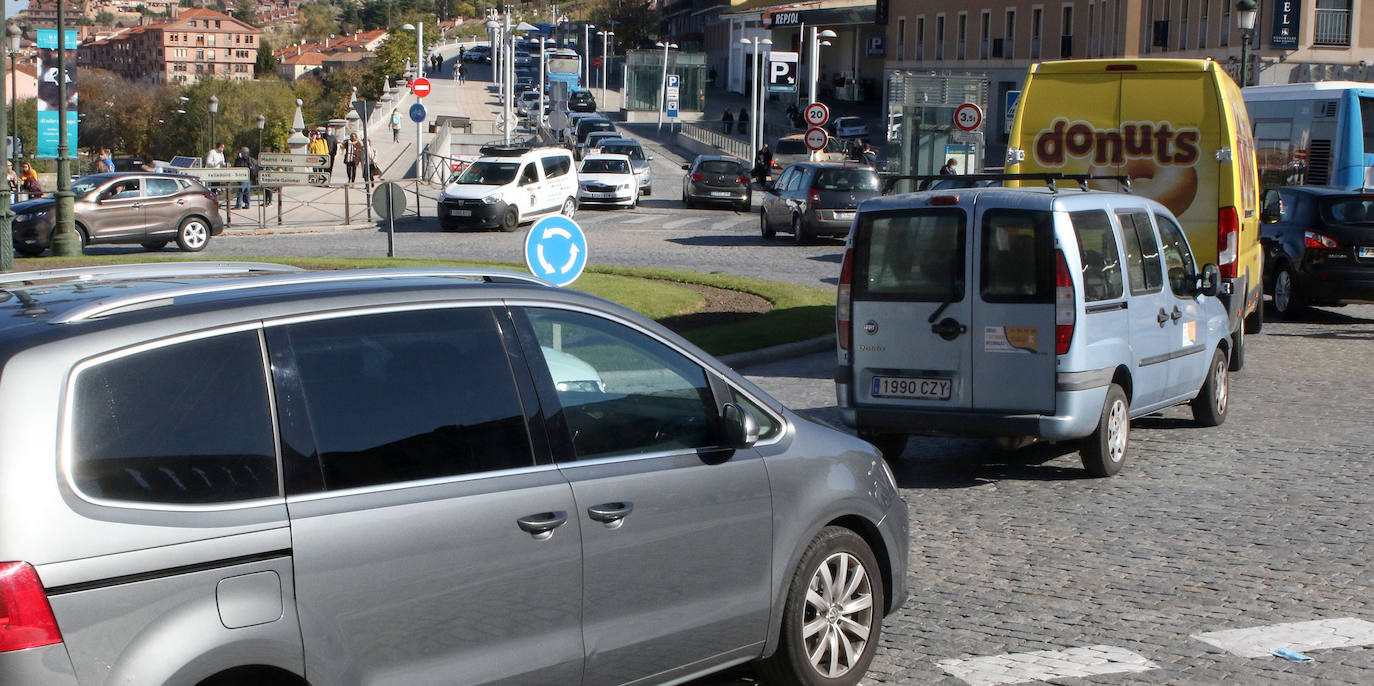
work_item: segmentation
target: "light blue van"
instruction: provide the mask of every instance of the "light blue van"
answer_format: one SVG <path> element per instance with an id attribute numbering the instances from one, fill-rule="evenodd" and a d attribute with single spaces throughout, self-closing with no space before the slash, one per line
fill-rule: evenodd
<path id="1" fill-rule="evenodd" d="M 1208 426 L 1224 422 L 1228 404 L 1227 374 L 1229 342 L 1226 311 L 1216 297 L 1219 275 L 1214 265 L 1197 266 L 1178 220 L 1162 204 L 1133 195 L 1075 190 L 978 188 L 887 196 L 863 202 L 848 238 L 837 302 L 838 355 L 837 394 L 843 420 L 892 459 L 901 454 L 910 434 L 955 434 L 1058 441 L 1081 439 L 1084 468 L 1098 477 L 1118 473 L 1126 456 L 1130 419 L 1188 401 L 1198 422 Z"/>

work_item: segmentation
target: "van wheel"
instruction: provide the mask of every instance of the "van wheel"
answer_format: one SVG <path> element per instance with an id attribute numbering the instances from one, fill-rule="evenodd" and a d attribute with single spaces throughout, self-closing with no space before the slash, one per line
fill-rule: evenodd
<path id="1" fill-rule="evenodd" d="M 804 232 L 802 223 L 800 217 L 794 215 L 792 219 L 792 231 L 795 242 L 798 245 L 807 245 L 809 242 Z"/>
<path id="2" fill-rule="evenodd" d="M 1122 388 L 1116 384 L 1110 384 L 1108 390 L 1097 428 L 1092 434 L 1084 439 L 1080 451 L 1081 459 L 1085 469 L 1094 477 L 1107 477 L 1117 474 L 1122 468 L 1126 455 L 1130 425 L 1129 410 L 1129 402 Z"/>
<path id="3" fill-rule="evenodd" d="M 1291 319 L 1299 315 L 1306 306 L 1305 301 L 1296 287 L 1296 278 L 1290 266 L 1285 263 L 1279 269 L 1275 277 L 1272 295 L 1272 300 L 1275 311 L 1282 319 Z"/>
<path id="4" fill-rule="evenodd" d="M 777 686 L 854 686 L 862 678 L 873 658 L 878 642 L 884 605 L 882 577 L 877 562 L 868 544 L 854 532 L 843 527 L 832 526 L 824 528 L 807 547 L 790 583 L 783 614 L 779 647 L 773 656 L 760 662 L 758 672 L 764 682 Z"/>
<path id="5" fill-rule="evenodd" d="M 776 232 L 769 224 L 766 213 L 761 207 L 760 214 L 760 228 L 763 239 L 770 240 L 776 237 Z"/>
<path id="6" fill-rule="evenodd" d="M 176 242 L 181 250 L 187 252 L 198 252 L 204 249 L 210 238 L 210 229 L 205 220 L 195 216 L 184 219 L 176 233 Z"/>
<path id="7" fill-rule="evenodd" d="M 570 219 L 574 218 L 576 210 L 576 200 L 570 197 L 565 200 L 560 211 L 561 215 Z"/>
<path id="8" fill-rule="evenodd" d="M 1223 350 L 1216 349 L 1205 380 L 1197 396 L 1189 402 L 1196 422 L 1201 426 L 1210 427 L 1217 426 L 1223 423 L 1226 417 L 1229 404 L 1228 360 Z"/>
<path id="9" fill-rule="evenodd" d="M 162 251 L 169 241 L 151 241 L 140 243 L 144 250 L 152 252 Z"/>
<path id="10" fill-rule="evenodd" d="M 908 442 L 909 436 L 905 434 L 896 434 L 861 431 L 858 435 L 862 439 L 874 445 L 886 461 L 894 462 L 900 458 L 905 449 Z"/>
<path id="11" fill-rule="evenodd" d="M 513 232 L 518 228 L 519 222 L 519 216 L 516 208 L 510 206 L 501 218 L 500 227 L 502 231 L 509 232 Z"/>

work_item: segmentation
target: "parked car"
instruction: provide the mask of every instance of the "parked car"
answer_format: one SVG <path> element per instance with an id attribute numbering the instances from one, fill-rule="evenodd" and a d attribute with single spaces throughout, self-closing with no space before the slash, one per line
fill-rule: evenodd
<path id="1" fill-rule="evenodd" d="M 882 194 L 877 173 L 870 167 L 834 162 L 808 162 L 790 165 L 776 182 L 768 184 L 760 209 L 760 228 L 764 239 L 772 239 L 778 231 L 791 232 L 797 244 L 805 244 L 819 236 L 847 236 L 860 202 Z"/>
<path id="2" fill-rule="evenodd" d="M 594 95 L 588 90 L 577 90 L 570 93 L 568 101 L 568 109 L 573 112 L 592 113 L 597 112 L 597 104 Z"/>
<path id="3" fill-rule="evenodd" d="M 583 119 L 590 118 L 603 118 L 598 113 L 574 112 L 570 112 L 567 116 L 567 125 L 562 134 L 562 138 L 567 142 L 571 143 L 576 140 L 577 123 Z"/>
<path id="4" fill-rule="evenodd" d="M 660 325 L 611 302 L 500 270 L 436 269 L 306 272 L 277 265 L 180 261 L 0 275 L 0 406 L 0 599 L 0 672 L 7 686 L 298 684 L 435 683 L 577 684 L 680 683 L 750 660 L 775 684 L 857 684 L 881 641 L 881 621 L 907 597 L 908 514 L 890 471 L 869 444 L 792 412 L 736 372 Z"/>
<path id="5" fill-rule="evenodd" d="M 837 389 L 842 419 L 894 460 L 911 434 L 992 435 L 1016 444 L 1027 438 L 1081 442 L 1081 461 L 1090 475 L 1107 477 L 1120 471 L 1127 458 L 1130 420 L 1181 403 L 1190 403 L 1196 423 L 1210 427 L 1224 422 L 1230 403 L 1228 376 L 1230 342 L 1227 311 L 1218 298 L 1221 274 L 1214 263 L 1198 267 L 1179 221 L 1164 205 L 1144 197 L 1098 191 L 982 188 L 895 195 L 864 201 L 845 248 L 837 299 L 838 358 Z"/>
<path id="6" fill-rule="evenodd" d="M 1349 302 L 1374 302 L 1374 195 L 1367 190 L 1308 186 L 1289 186 L 1272 189 L 1265 193 L 1261 207 L 1261 242 L 1264 249 L 1264 289 L 1271 297 L 1275 312 L 1285 318 L 1297 315 L 1308 305 L 1337 305 Z"/>
<path id="7" fill-rule="evenodd" d="M 868 135 L 868 130 L 864 121 L 861 117 L 851 116 L 838 117 L 831 122 L 830 128 L 831 132 L 835 137 L 844 139 L 851 138 L 866 138 Z"/>
<path id="8" fill-rule="evenodd" d="M 463 61 L 478 63 L 491 63 L 491 53 L 489 45 L 481 44 L 465 49 L 463 56 Z"/>
<path id="9" fill-rule="evenodd" d="M 446 185 L 437 204 L 437 213 L 442 227 L 446 229 L 467 228 L 497 228 L 509 232 L 514 231 L 522 224 L 547 215 L 557 214 L 572 217 L 576 211 L 577 178 L 571 153 L 562 147 L 533 148 L 515 146 L 493 149 L 453 177 Z"/>
<path id="10" fill-rule="evenodd" d="M 639 183 L 640 193 L 645 196 L 652 195 L 652 176 L 650 163 L 654 158 L 650 155 L 646 155 L 642 146 L 638 141 L 626 138 L 616 138 L 602 141 L 600 145 L 600 152 L 608 154 L 624 154 L 629 158 Z"/>
<path id="11" fill-rule="evenodd" d="M 517 110 L 521 116 L 532 117 L 532 113 L 538 109 L 541 96 L 541 94 L 535 91 L 526 91 L 520 94 L 516 102 Z"/>
<path id="12" fill-rule="evenodd" d="M 522 67 L 529 67 L 533 66 L 533 57 L 529 52 L 521 51 L 516 51 L 514 54 L 514 63 L 517 68 Z"/>
<path id="13" fill-rule="evenodd" d="M 743 160 L 729 156 L 698 155 L 691 164 L 685 164 L 681 167 L 687 172 L 683 178 L 682 199 L 685 206 L 691 208 L 699 204 L 725 204 L 744 212 L 749 211 L 752 201 L 752 191 L 749 173 L 749 165 Z"/>
<path id="14" fill-rule="evenodd" d="M 629 159 L 626 155 L 592 154 L 583 158 L 578 174 L 579 188 L 577 196 L 579 203 L 617 205 L 627 207 L 635 207 L 638 201 L 638 183 Z"/>
<path id="15" fill-rule="evenodd" d="M 173 174 L 116 172 L 84 176 L 73 181 L 75 230 L 82 246 L 97 244 L 138 244 L 151 251 L 161 250 L 173 239 L 184 252 L 202 251 L 211 238 L 222 233 L 224 226 L 215 193 L 192 177 Z M 13 238 L 16 251 L 25 256 L 38 256 L 51 246 L 55 233 L 55 199 L 50 195 L 14 204 Z"/>

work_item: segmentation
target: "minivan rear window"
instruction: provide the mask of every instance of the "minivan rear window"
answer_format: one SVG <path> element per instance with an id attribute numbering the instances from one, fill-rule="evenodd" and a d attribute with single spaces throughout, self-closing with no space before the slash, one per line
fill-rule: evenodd
<path id="1" fill-rule="evenodd" d="M 963 210 L 955 208 L 931 209 L 861 215 L 856 237 L 853 282 L 855 296 L 872 299 L 923 302 L 960 302 L 965 290 L 965 252 L 967 215 Z"/>
<path id="2" fill-rule="evenodd" d="M 984 302 L 1022 303 L 1053 303 L 1055 288 L 1053 262 L 1053 215 L 1047 211 L 1012 209 L 994 209 L 983 213 L 980 278 L 980 293 Z"/>
<path id="3" fill-rule="evenodd" d="M 803 141 L 797 139 L 779 140 L 775 153 L 785 155 L 804 155 L 809 153 Z"/>
<path id="4" fill-rule="evenodd" d="M 1108 214 L 1102 210 L 1070 212 L 1069 217 L 1074 229 L 1080 253 L 1084 296 L 1086 302 L 1095 302 L 1117 298 L 1122 295 L 1123 283 L 1118 247 Z"/>
<path id="5" fill-rule="evenodd" d="M 1319 210 L 1323 220 L 1327 223 L 1338 224 L 1374 224 L 1374 197 L 1351 196 L 1347 197 L 1338 197 L 1324 200 L 1319 203 Z"/>
<path id="6" fill-rule="evenodd" d="M 877 175 L 873 170 L 865 169 L 822 169 L 816 176 L 814 187 L 822 191 L 879 191 Z"/>

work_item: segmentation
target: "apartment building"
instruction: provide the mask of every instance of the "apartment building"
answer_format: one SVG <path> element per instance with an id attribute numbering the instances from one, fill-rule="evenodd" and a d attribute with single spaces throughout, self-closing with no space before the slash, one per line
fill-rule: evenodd
<path id="1" fill-rule="evenodd" d="M 174 83 L 194 83 L 207 78 L 246 80 L 253 78 L 261 30 L 228 15 L 205 9 L 190 9 L 170 21 L 124 29 L 110 36 L 79 45 L 77 57 L 79 67 L 107 69 L 129 80 Z"/>

